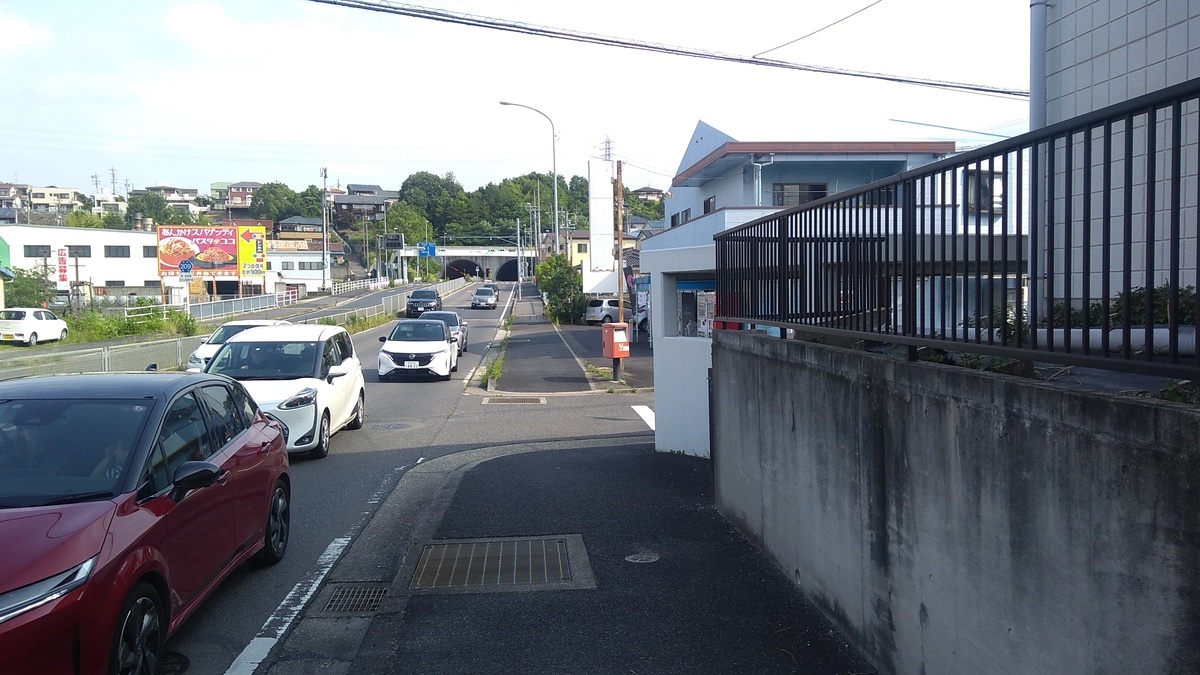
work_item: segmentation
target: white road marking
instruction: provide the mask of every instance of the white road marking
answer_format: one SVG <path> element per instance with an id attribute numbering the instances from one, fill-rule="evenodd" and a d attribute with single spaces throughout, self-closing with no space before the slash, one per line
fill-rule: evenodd
<path id="1" fill-rule="evenodd" d="M 225 675 L 252 675 L 257 667 L 269 654 L 271 650 L 301 612 L 326 576 L 351 542 L 351 537 L 345 536 L 333 540 L 318 559 L 314 568 L 305 579 L 297 583 L 265 623 L 258 634 L 231 665 Z"/>
<path id="2" fill-rule="evenodd" d="M 637 405 L 631 407 L 643 420 L 651 430 L 655 430 L 655 412 L 648 406 Z"/>

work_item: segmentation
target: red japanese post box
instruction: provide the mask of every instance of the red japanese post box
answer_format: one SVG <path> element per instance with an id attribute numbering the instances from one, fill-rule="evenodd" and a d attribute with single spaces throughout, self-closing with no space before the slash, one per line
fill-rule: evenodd
<path id="1" fill-rule="evenodd" d="M 602 323 L 602 340 L 603 356 L 607 358 L 629 358 L 630 350 L 629 325 L 623 322 L 619 323 Z"/>

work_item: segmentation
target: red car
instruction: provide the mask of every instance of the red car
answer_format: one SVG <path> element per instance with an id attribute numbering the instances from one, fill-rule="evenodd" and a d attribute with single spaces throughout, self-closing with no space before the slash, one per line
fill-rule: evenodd
<path id="1" fill-rule="evenodd" d="M 285 427 L 261 412 L 239 383 L 221 375 L 146 372 L 66 375 L 0 381 L 0 657 L 0 670 L 6 674 L 155 673 L 166 641 L 230 572 L 252 557 L 271 565 L 285 556 L 290 528 L 290 486 Z"/>

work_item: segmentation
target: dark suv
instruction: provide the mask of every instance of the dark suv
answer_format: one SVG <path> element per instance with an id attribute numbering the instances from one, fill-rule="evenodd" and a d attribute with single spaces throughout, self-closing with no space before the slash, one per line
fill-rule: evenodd
<path id="1" fill-rule="evenodd" d="M 442 310 L 442 300 L 439 292 L 435 289 L 430 288 L 428 289 L 421 289 L 413 291 L 409 296 L 406 307 L 406 316 L 412 318 L 420 316 L 423 312 L 427 311 Z"/>

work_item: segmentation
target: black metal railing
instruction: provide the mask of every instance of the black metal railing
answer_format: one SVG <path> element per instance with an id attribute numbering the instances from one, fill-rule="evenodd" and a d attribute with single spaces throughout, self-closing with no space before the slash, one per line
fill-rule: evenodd
<path id="1" fill-rule="evenodd" d="M 1198 79 L 742 225 L 716 235 L 717 321 L 765 325 L 861 340 L 1187 378 L 1200 377 L 1195 335 L 1200 299 L 1196 293 L 1200 248 L 1197 224 L 1200 198 L 1200 83 Z"/>

